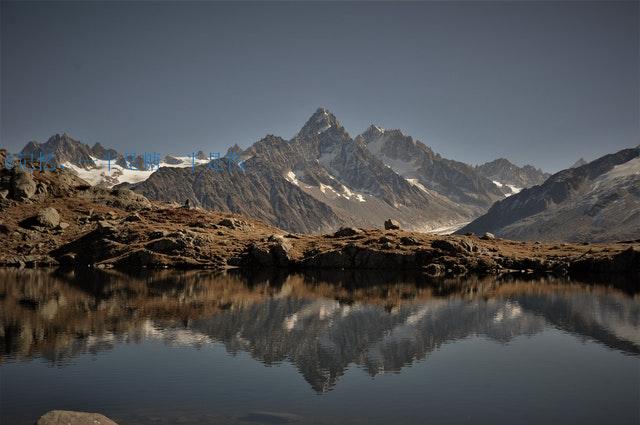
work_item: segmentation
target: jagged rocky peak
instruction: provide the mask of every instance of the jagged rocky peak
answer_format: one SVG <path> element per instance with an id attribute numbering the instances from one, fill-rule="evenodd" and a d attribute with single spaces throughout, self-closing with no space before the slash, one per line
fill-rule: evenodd
<path id="1" fill-rule="evenodd" d="M 81 144 L 78 140 L 73 139 L 70 135 L 65 132 L 62 134 L 56 134 L 50 137 L 45 144 L 55 146 L 65 146 L 69 147 L 73 146 L 74 147 Z"/>
<path id="2" fill-rule="evenodd" d="M 30 141 L 25 145 L 21 151 L 21 153 L 25 154 L 29 154 L 35 152 L 37 152 L 40 148 L 40 144 L 36 141 Z"/>
<path id="3" fill-rule="evenodd" d="M 92 156 L 93 156 L 99 159 L 108 160 L 114 160 L 119 158 L 120 154 L 114 149 L 106 148 L 97 141 L 91 149 Z"/>
<path id="4" fill-rule="evenodd" d="M 358 136 L 359 139 L 363 139 L 366 143 L 372 140 L 374 140 L 384 135 L 386 130 L 382 127 L 371 124 L 362 134 Z"/>
<path id="5" fill-rule="evenodd" d="M 401 145 L 411 149 L 416 146 L 417 140 L 410 136 L 405 134 L 399 129 L 386 129 L 372 124 L 361 134 L 356 138 L 363 141 L 368 145 L 370 150 L 375 151 L 383 148 L 382 144 L 388 144 L 397 149 Z"/>
<path id="6" fill-rule="evenodd" d="M 491 165 L 495 167 L 510 167 L 515 166 L 515 165 L 505 158 L 498 158 L 494 160 L 484 164 L 485 165 Z"/>
<path id="7" fill-rule="evenodd" d="M 92 152 L 88 145 L 84 144 L 79 141 L 74 139 L 66 133 L 61 134 L 56 134 L 52 136 L 44 143 L 31 142 L 24 147 L 20 154 L 37 156 L 41 154 L 48 156 L 48 162 L 55 164 L 60 164 L 68 162 L 84 167 L 95 165 L 91 157 Z"/>
<path id="8" fill-rule="evenodd" d="M 388 139 L 397 138 L 407 138 L 414 142 L 413 138 L 404 134 L 401 129 L 386 129 L 382 127 L 372 124 L 359 136 L 363 138 L 367 143 L 377 140 L 383 137 L 383 136 Z"/>
<path id="9" fill-rule="evenodd" d="M 379 126 L 371 125 L 367 130 L 358 137 L 359 140 L 363 140 L 369 150 L 381 159 L 386 163 L 387 159 L 396 160 L 400 159 L 404 161 L 415 161 L 418 156 L 426 155 L 430 157 L 434 157 L 434 152 L 427 146 L 410 136 L 405 134 L 399 129 L 385 129 Z M 401 175 L 405 174 L 401 170 L 397 170 Z"/>
<path id="10" fill-rule="evenodd" d="M 100 154 L 104 153 L 107 149 L 102 146 L 101 144 L 102 143 L 96 142 L 91 149 L 91 151 L 95 153 Z"/>
<path id="11" fill-rule="evenodd" d="M 245 150 L 243 150 L 239 147 L 233 147 L 228 150 L 227 156 L 231 151 L 235 155 L 237 160 L 246 161 L 252 160 L 245 166 L 251 166 L 250 164 L 260 163 L 267 167 L 280 168 L 285 165 L 290 166 L 298 160 L 292 158 L 292 145 L 287 141 L 280 137 L 269 134 L 256 142 Z"/>
<path id="12" fill-rule="evenodd" d="M 258 154 L 264 154 L 267 150 L 279 149 L 288 146 L 288 142 L 280 137 L 270 134 L 266 135 L 266 136 L 259 140 L 246 150 L 245 153 L 253 155 Z M 234 148 L 233 147 L 229 149 L 230 153 Z M 240 152 L 244 152 L 241 149 Z"/>
<path id="13" fill-rule="evenodd" d="M 501 185 L 508 185 L 516 187 L 520 189 L 537 185 L 542 184 L 550 175 L 530 165 L 526 165 L 522 167 L 517 166 L 505 158 L 500 158 L 475 167 L 480 173 L 489 179 Z"/>
<path id="14" fill-rule="evenodd" d="M 320 107 L 316 111 L 307 121 L 298 134 L 299 137 L 306 137 L 319 135 L 331 129 L 342 129 L 342 126 L 333 113 L 331 113 L 327 108 Z"/>
<path id="15" fill-rule="evenodd" d="M 243 151 L 243 149 L 236 143 L 234 143 L 234 145 L 228 148 L 226 156 L 231 154 L 234 155 L 240 155 Z"/>

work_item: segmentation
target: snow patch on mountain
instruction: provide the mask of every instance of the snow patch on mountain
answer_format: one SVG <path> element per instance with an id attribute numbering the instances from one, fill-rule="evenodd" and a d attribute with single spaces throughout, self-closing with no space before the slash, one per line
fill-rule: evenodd
<path id="1" fill-rule="evenodd" d="M 511 195 L 519 193 L 522 189 L 522 188 L 516 186 L 511 184 L 502 183 L 498 181 L 492 179 L 492 183 L 496 185 L 499 188 L 503 188 L 506 186 L 510 191 L 510 193 L 505 193 L 504 196 L 507 197 L 511 196 Z"/>
<path id="2" fill-rule="evenodd" d="M 362 202 L 366 202 L 362 194 L 359 194 L 354 192 L 346 186 L 342 184 L 343 192 L 343 196 L 348 199 L 351 200 L 352 197 L 356 199 L 357 201 Z"/>
<path id="3" fill-rule="evenodd" d="M 187 156 L 182 156 L 178 157 L 172 157 L 181 162 L 174 164 L 160 162 L 158 166 L 148 170 L 141 170 L 134 168 L 129 161 L 127 161 L 128 167 L 123 167 L 119 165 L 113 160 L 105 160 L 91 157 L 96 166 L 83 167 L 67 162 L 62 164 L 65 168 L 69 169 L 78 175 L 78 176 L 92 185 L 102 184 L 108 187 L 121 183 L 138 183 L 144 181 L 160 167 L 186 168 L 191 166 L 204 164 L 209 162 L 209 160 L 199 159 Z"/>
<path id="4" fill-rule="evenodd" d="M 288 181 L 293 184 L 297 186 L 299 186 L 299 182 L 296 175 L 293 171 L 290 171 L 286 174 L 285 179 Z"/>
<path id="5" fill-rule="evenodd" d="M 340 192 L 335 189 L 332 186 L 321 183 L 319 185 L 319 189 L 322 194 L 330 196 L 332 198 L 342 197 L 348 200 L 354 200 L 360 202 L 367 202 L 363 195 L 355 192 L 346 186 L 341 184 L 342 191 Z"/>
<path id="6" fill-rule="evenodd" d="M 418 179 L 414 179 L 409 178 L 405 179 L 411 184 L 414 186 L 418 187 L 418 188 L 427 193 L 429 193 L 429 190 L 423 185 L 422 185 Z"/>
<path id="7" fill-rule="evenodd" d="M 506 186 L 511 190 L 511 194 L 516 194 L 520 192 L 523 189 L 514 185 L 508 184 Z"/>

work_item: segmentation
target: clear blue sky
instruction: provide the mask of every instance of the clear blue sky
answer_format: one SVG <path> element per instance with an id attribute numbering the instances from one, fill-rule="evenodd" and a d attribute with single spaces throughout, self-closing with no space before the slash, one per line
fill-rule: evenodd
<path id="1" fill-rule="evenodd" d="M 189 152 L 193 150 L 218 151 L 236 142 L 244 148 L 270 132 L 290 139 L 319 105 L 330 109 L 354 136 L 373 123 L 389 128 L 399 128 L 428 144 L 445 156 L 475 164 L 503 156 L 520 164 L 529 163 L 554 172 L 582 157 L 590 159 L 639 143 L 639 2 L 514 2 L 254 2 L 1 2 L 1 145 L 15 152 L 30 140 L 45 141 L 52 133 L 66 132 L 86 143 L 100 142 L 123 151 Z"/>

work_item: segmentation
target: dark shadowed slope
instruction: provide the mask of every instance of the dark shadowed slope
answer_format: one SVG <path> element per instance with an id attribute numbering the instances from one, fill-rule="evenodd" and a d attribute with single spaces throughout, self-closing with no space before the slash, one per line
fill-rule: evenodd
<path id="1" fill-rule="evenodd" d="M 530 188 L 497 203 L 484 215 L 463 228 L 458 232 L 491 232 L 506 238 L 579 241 L 610 241 L 640 238 L 640 146 L 605 156 L 582 166 L 561 171 L 552 176 L 542 185 Z"/>

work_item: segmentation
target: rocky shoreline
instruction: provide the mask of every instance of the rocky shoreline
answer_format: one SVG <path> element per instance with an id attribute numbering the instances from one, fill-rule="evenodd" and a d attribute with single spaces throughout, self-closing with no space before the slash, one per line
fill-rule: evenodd
<path id="1" fill-rule="evenodd" d="M 331 234 L 294 234 L 243 216 L 150 201 L 143 196 L 127 189 L 109 189 L 90 186 L 69 172 L 31 172 L 2 169 L 0 179 L 0 232 L 4 237 L 4 248 L 0 256 L 0 267 L 43 267 L 190 268 L 223 269 L 228 267 L 302 269 L 382 269 L 413 270 L 433 276 L 463 276 L 467 274 L 548 273 L 569 276 L 601 273 L 640 274 L 640 241 L 594 244 L 523 242 L 498 239 L 490 235 L 437 235 L 403 231 L 391 220 L 379 229 L 342 228 Z"/>

